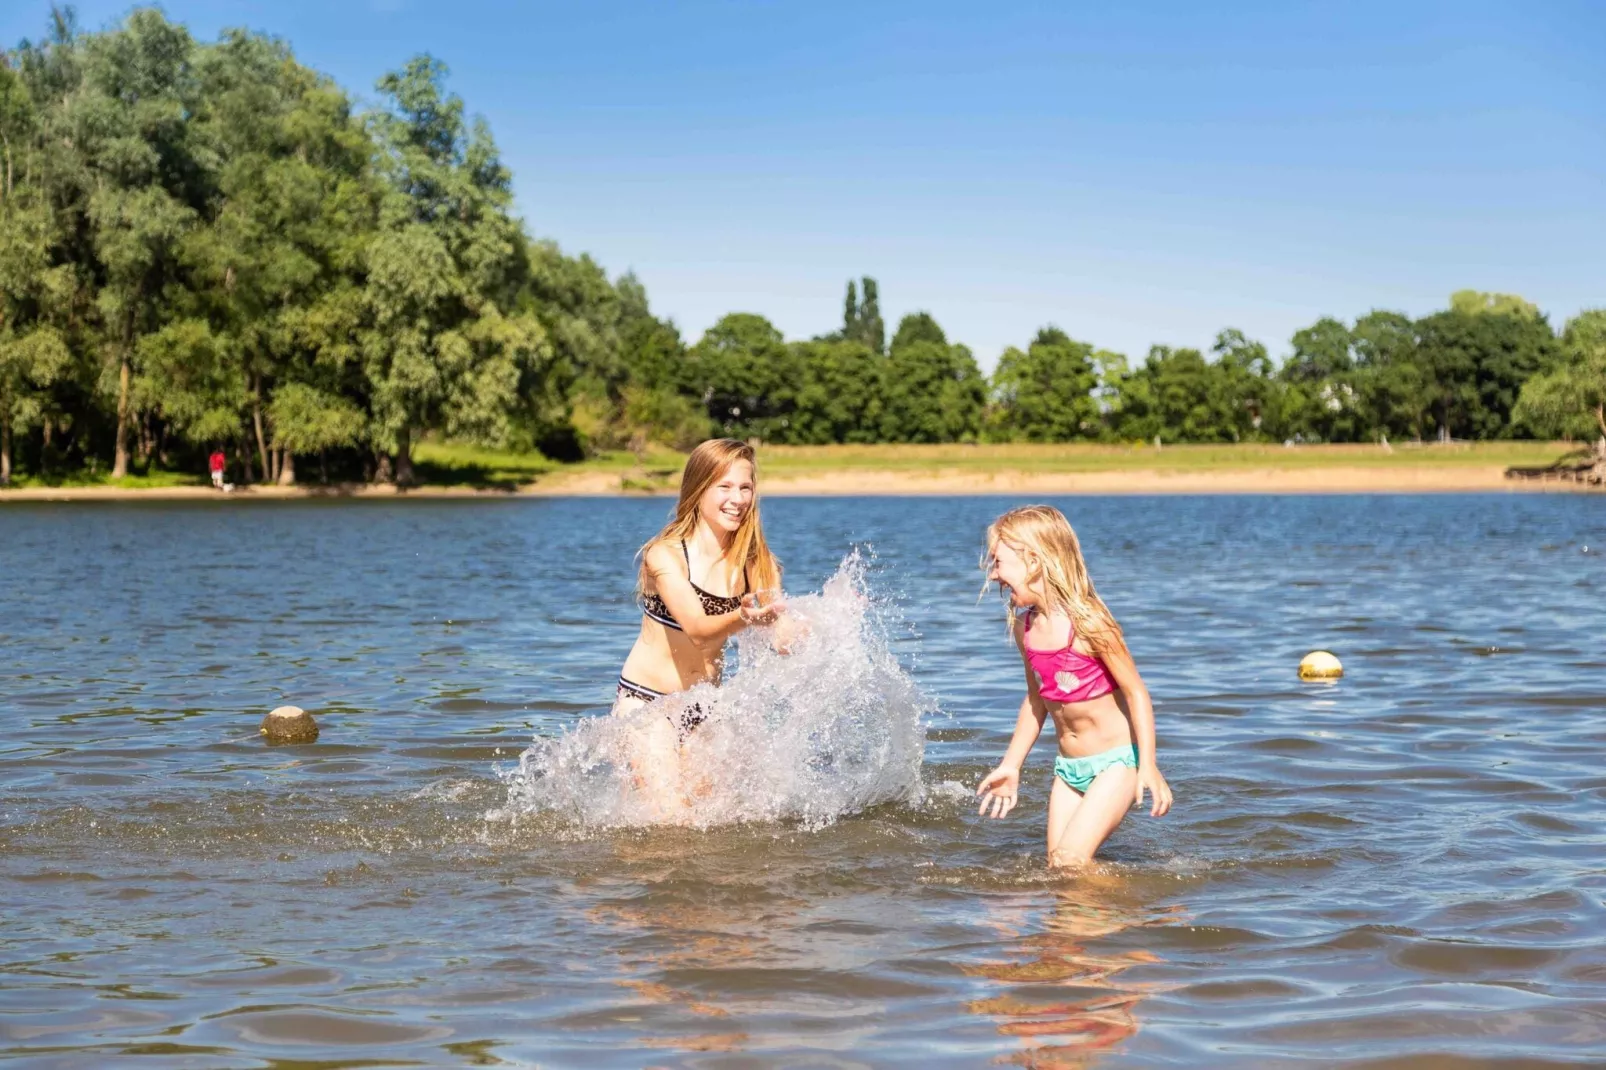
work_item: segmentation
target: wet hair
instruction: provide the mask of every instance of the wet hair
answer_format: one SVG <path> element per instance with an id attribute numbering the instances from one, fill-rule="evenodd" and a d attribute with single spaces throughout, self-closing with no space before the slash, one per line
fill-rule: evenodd
<path id="1" fill-rule="evenodd" d="M 1083 636 L 1096 656 L 1124 649 L 1124 637 L 1120 626 L 1096 591 L 1087 570 L 1077 537 L 1065 515 L 1052 506 L 1031 505 L 1015 508 L 998 517 L 987 529 L 983 569 L 989 569 L 995 545 L 1003 541 L 1022 555 L 1028 568 L 1028 583 L 1041 591 L 1048 610 L 1063 612 L 1071 618 L 1077 634 Z"/>
<path id="2" fill-rule="evenodd" d="M 673 516 L 663 529 L 643 546 L 638 554 L 641 564 L 638 574 L 638 594 L 644 591 L 649 578 L 645 559 L 648 552 L 659 543 L 689 539 L 695 531 L 699 520 L 699 506 L 702 496 L 719 481 L 733 464 L 744 460 L 753 466 L 756 483 L 756 452 L 748 443 L 732 439 L 711 439 L 700 443 L 687 458 L 682 473 L 678 499 Z M 744 571 L 753 591 L 772 590 L 780 587 L 780 564 L 768 547 L 763 534 L 756 488 L 753 502 L 727 547 L 725 557 Z"/>

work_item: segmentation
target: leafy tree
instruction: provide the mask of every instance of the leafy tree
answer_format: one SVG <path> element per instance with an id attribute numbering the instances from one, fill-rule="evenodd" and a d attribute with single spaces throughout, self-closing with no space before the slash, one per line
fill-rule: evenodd
<path id="1" fill-rule="evenodd" d="M 848 283 L 844 305 L 844 318 L 842 331 L 837 335 L 831 336 L 831 340 L 846 340 L 860 343 L 879 356 L 885 353 L 885 325 L 879 309 L 878 284 L 874 278 L 866 276 L 862 279 L 863 301 L 861 305 L 857 285 L 851 278 Z"/>
<path id="2" fill-rule="evenodd" d="M 962 345 L 950 345 L 931 316 L 921 313 L 903 318 L 884 365 L 883 380 L 884 388 L 878 438 L 882 441 L 907 442 L 946 442 L 973 439 L 980 430 L 988 387 L 970 351 Z"/>
<path id="3" fill-rule="evenodd" d="M 361 343 L 364 371 L 370 387 L 370 432 L 381 449 L 379 474 L 401 484 L 412 483 L 411 444 L 416 434 L 437 428 L 452 436 L 497 445 L 507 440 L 517 407 L 522 371 L 550 364 L 551 347 L 537 317 L 516 307 L 527 263 L 526 243 L 519 225 L 510 215 L 511 181 L 485 123 L 466 124 L 461 99 L 444 91 L 445 65 L 422 55 L 378 82 L 389 106 L 371 120 L 388 189 L 381 205 L 379 233 L 368 249 L 366 290 L 369 316 Z"/>
<path id="4" fill-rule="evenodd" d="M 1356 320 L 1351 335 L 1355 367 L 1355 384 L 1361 395 L 1369 437 L 1372 433 L 1420 438 L 1427 424 L 1428 398 L 1425 379 L 1416 357 L 1416 337 L 1412 321 L 1402 313 L 1374 310 Z"/>
<path id="5" fill-rule="evenodd" d="M 1511 432 L 1510 414 L 1523 381 L 1554 359 L 1557 343 L 1545 318 L 1507 312 L 1469 312 L 1450 309 L 1426 317 L 1417 322 L 1417 360 L 1422 370 L 1431 409 L 1443 437 L 1493 438 Z"/>
<path id="6" fill-rule="evenodd" d="M 1107 350 L 1097 350 L 1089 357 L 1095 372 L 1095 385 L 1092 392 L 1099 417 L 1102 437 L 1118 436 L 1123 413 L 1122 387 L 1131 375 L 1130 364 L 1125 354 Z"/>
<path id="7" fill-rule="evenodd" d="M 1099 379 L 1093 363 L 1093 346 L 1073 340 L 1057 327 L 1043 327 L 1025 352 L 1011 346 L 1001 357 L 993 378 L 993 396 L 998 409 L 998 425 L 1005 435 L 1035 441 L 1067 441 L 1097 433 L 1100 410 L 1092 393 Z"/>
<path id="8" fill-rule="evenodd" d="M 726 436 L 770 439 L 784 434 L 799 382 L 794 354 L 779 331 L 765 317 L 748 313 L 731 313 L 719 320 L 691 349 L 687 360 L 688 384 L 693 394 L 702 398 L 709 417 Z"/>
<path id="9" fill-rule="evenodd" d="M 1231 441 L 1233 418 L 1215 381 L 1216 371 L 1197 349 L 1153 345 L 1144 364 L 1127 379 L 1122 388 L 1122 432 L 1130 437 L 1191 442 Z"/>
<path id="10" fill-rule="evenodd" d="M 196 221 L 195 201 L 198 171 L 186 119 L 194 107 L 196 86 L 192 68 L 194 45 L 188 33 L 153 9 L 135 9 L 120 28 L 86 38 L 81 46 L 81 83 L 71 88 L 55 115 L 53 135 L 69 139 L 75 156 L 73 170 L 94 261 L 91 268 L 98 284 L 96 296 L 107 376 L 103 380 L 116 398 L 113 479 L 128 473 L 139 340 L 161 328 L 168 315 L 167 296 L 179 280 L 180 247 Z"/>
<path id="11" fill-rule="evenodd" d="M 362 315 L 363 257 L 375 234 L 379 190 L 368 167 L 372 143 L 351 115 L 348 100 L 332 83 L 298 64 L 282 42 L 231 30 L 218 45 L 200 50 L 194 65 L 200 85 L 192 137 L 216 163 L 209 176 L 204 212 L 208 225 L 194 229 L 185 244 L 185 260 L 194 276 L 185 313 L 152 339 L 146 367 L 151 406 L 173 416 L 176 399 L 189 399 L 189 411 L 174 421 L 197 443 L 236 437 L 242 415 L 248 420 L 263 478 L 293 483 L 295 452 L 357 445 L 366 425 L 348 394 L 361 396 L 354 337 Z M 169 341 L 196 356 L 215 348 L 216 370 L 200 380 L 166 354 Z M 218 391 L 208 402 L 189 390 L 200 382 Z M 282 403 L 275 391 L 295 387 Z"/>
<path id="12" fill-rule="evenodd" d="M 927 342 L 945 347 L 948 343 L 945 333 L 929 312 L 920 311 L 903 316 L 892 343 L 892 350 L 906 348 L 917 342 Z"/>
<path id="13" fill-rule="evenodd" d="M 1295 333 L 1292 339 L 1292 352 L 1282 371 L 1283 377 L 1291 381 L 1308 383 L 1315 382 L 1349 371 L 1352 366 L 1350 351 L 1352 340 L 1350 332 L 1343 323 L 1330 317 L 1323 317 L 1314 324 Z"/>
<path id="14" fill-rule="evenodd" d="M 1496 293 L 1486 293 L 1468 289 L 1452 293 L 1449 310 L 1470 315 L 1484 313 L 1515 316 L 1532 319 L 1539 319 L 1541 314 L 1537 306 L 1516 295 Z"/>
<path id="15" fill-rule="evenodd" d="M 71 359 L 58 322 L 69 298 L 73 280 L 70 268 L 52 265 L 51 254 L 58 222 L 38 179 L 39 157 L 39 116 L 22 76 L 8 65 L 0 64 L 0 487 L 9 484 L 13 470 L 13 436 L 39 423 L 49 407 L 49 387 L 68 370 Z"/>
<path id="16" fill-rule="evenodd" d="M 790 412 L 778 441 L 803 444 L 862 443 L 875 441 L 883 405 L 883 367 L 885 361 L 864 344 L 845 340 L 817 340 L 792 346 L 798 378 Z"/>
<path id="17" fill-rule="evenodd" d="M 1575 438 L 1598 437 L 1603 444 L 1598 448 L 1606 454 L 1606 308 L 1584 311 L 1566 324 L 1561 343 L 1561 359 L 1550 369 L 1529 379 L 1523 386 L 1513 415 L 1515 419 L 1541 435 Z"/>

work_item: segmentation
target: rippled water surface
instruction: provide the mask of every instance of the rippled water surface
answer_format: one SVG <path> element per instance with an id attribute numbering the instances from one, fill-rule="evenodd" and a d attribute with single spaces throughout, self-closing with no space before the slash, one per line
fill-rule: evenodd
<path id="1" fill-rule="evenodd" d="M 1041 838 L 1052 747 L 1046 737 L 1029 762 L 1023 803 L 1006 822 L 977 820 L 967 794 L 1005 747 L 1022 681 L 995 599 L 977 603 L 979 535 L 1004 499 L 771 499 L 765 518 L 793 591 L 819 589 L 854 545 L 868 545 L 878 633 L 929 702 L 922 769 L 902 794 L 826 821 L 786 818 L 708 828 L 603 830 L 511 796 L 502 776 L 528 747 L 603 713 L 634 630 L 631 553 L 664 519 L 665 500 L 5 506 L 0 529 L 0 1060 L 29 1067 L 541 1066 L 545 1067 L 1398 1066 L 1606 1065 L 1606 498 L 1552 496 L 1064 499 L 1101 589 L 1122 621 L 1158 706 L 1162 764 L 1178 799 L 1170 817 L 1129 816 L 1094 873 L 1062 878 L 1044 870 Z M 265 748 L 255 730 L 263 712 L 286 701 L 317 711 L 324 735 L 312 746 Z M 1335 649 L 1348 671 L 1337 684 L 1300 685 L 1293 667 L 1312 647 Z"/>

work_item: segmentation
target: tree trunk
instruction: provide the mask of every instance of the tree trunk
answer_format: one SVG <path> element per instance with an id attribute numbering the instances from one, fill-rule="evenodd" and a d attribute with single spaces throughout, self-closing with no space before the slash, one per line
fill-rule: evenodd
<path id="1" fill-rule="evenodd" d="M 251 453 L 243 441 L 237 441 L 237 457 L 241 466 L 242 478 L 241 482 L 247 484 L 255 482 L 255 477 L 252 465 Z"/>
<path id="2" fill-rule="evenodd" d="M 319 456 L 320 482 L 324 485 L 329 484 L 329 478 L 327 462 L 327 450 L 320 450 Z"/>
<path id="3" fill-rule="evenodd" d="M 111 475 L 111 479 L 119 479 L 128 475 L 129 461 L 128 443 L 131 375 L 131 366 L 128 354 L 125 348 L 120 367 L 117 419 L 115 434 L 114 465 Z"/>
<path id="4" fill-rule="evenodd" d="M 260 377 L 254 377 L 253 418 L 257 449 L 265 482 L 271 479 L 271 470 L 264 432 L 261 398 L 261 384 Z"/>
<path id="5" fill-rule="evenodd" d="M 293 455 L 292 451 L 287 448 L 281 448 L 276 483 L 281 486 L 291 486 L 295 484 L 296 479 Z"/>
<path id="6" fill-rule="evenodd" d="M 153 453 L 154 435 L 151 429 L 151 419 L 148 415 L 139 425 L 136 446 L 136 460 L 138 464 L 148 469 Z"/>
<path id="7" fill-rule="evenodd" d="M 404 429 L 397 435 L 397 447 L 395 457 L 395 484 L 399 487 L 408 487 L 414 485 L 415 480 L 410 452 L 410 436 L 408 430 Z"/>
<path id="8" fill-rule="evenodd" d="M 11 431 L 9 421 L 0 417 L 0 487 L 8 486 L 11 480 L 12 472 L 11 439 Z"/>

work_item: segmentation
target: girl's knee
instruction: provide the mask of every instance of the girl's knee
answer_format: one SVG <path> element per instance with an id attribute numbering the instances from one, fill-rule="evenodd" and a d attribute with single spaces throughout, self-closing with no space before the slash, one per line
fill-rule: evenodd
<path id="1" fill-rule="evenodd" d="M 1093 856 L 1069 849 L 1061 848 L 1054 848 L 1049 851 L 1048 858 L 1048 865 L 1053 868 L 1073 868 L 1085 865 L 1093 861 Z"/>

